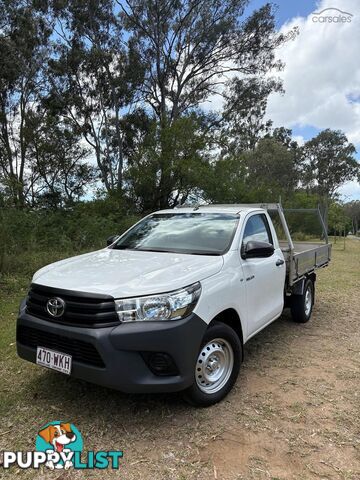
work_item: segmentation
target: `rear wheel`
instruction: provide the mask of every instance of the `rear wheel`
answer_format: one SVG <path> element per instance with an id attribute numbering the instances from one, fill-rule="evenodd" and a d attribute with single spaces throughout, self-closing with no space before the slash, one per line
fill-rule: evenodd
<path id="1" fill-rule="evenodd" d="M 204 336 L 202 343 L 194 368 L 194 384 L 184 392 L 184 399 L 193 405 L 205 407 L 215 404 L 224 398 L 232 388 L 237 378 L 240 366 L 242 355 L 242 347 L 238 336 L 234 330 L 221 322 L 217 322 L 208 328 Z"/>
<path id="2" fill-rule="evenodd" d="M 305 323 L 309 321 L 311 317 L 314 301 L 314 284 L 311 279 L 307 279 L 305 282 L 303 293 L 302 295 L 294 295 L 291 300 L 291 311 L 292 317 L 295 322 L 301 323 Z"/>

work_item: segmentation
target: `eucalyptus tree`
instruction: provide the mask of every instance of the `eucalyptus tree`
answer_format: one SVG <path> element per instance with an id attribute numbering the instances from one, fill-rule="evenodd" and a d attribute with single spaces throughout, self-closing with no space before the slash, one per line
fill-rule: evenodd
<path id="1" fill-rule="evenodd" d="M 272 120 L 265 117 L 268 99 L 271 92 L 282 92 L 282 85 L 280 80 L 275 78 L 265 78 L 257 76 L 251 76 L 246 78 L 236 78 L 230 82 L 229 86 L 225 93 L 226 97 L 225 105 L 223 114 L 222 131 L 222 135 L 226 137 L 226 147 L 224 154 L 228 152 L 240 154 L 245 151 L 254 150 L 260 138 L 271 133 Z"/>
<path id="2" fill-rule="evenodd" d="M 16 0 L 10 1 L 0 0 L 0 45 L 1 57 L 0 80 L 0 171 L 5 191 L 12 205 L 24 206 L 26 202 L 25 191 L 29 182 L 29 148 L 32 138 L 32 129 L 31 118 L 38 109 L 46 87 L 45 70 L 50 51 L 51 21 L 45 1 L 34 4 L 25 0 Z"/>
<path id="3" fill-rule="evenodd" d="M 338 188 L 347 181 L 359 178 L 360 172 L 360 165 L 354 157 L 356 150 L 353 144 L 349 142 L 345 134 L 338 130 L 325 129 L 316 136 L 304 144 L 302 155 L 302 180 L 304 185 L 308 190 L 317 194 L 319 198 L 320 204 L 326 225 L 327 223 L 330 200 L 336 198 Z"/>
<path id="4" fill-rule="evenodd" d="M 81 134 L 87 144 L 91 149 L 99 170 L 100 178 L 108 192 L 123 189 L 124 155 L 122 121 L 123 112 L 131 110 L 136 103 L 137 86 L 142 80 L 142 67 L 130 44 L 124 48 L 122 27 L 116 17 L 112 0 L 71 0 L 66 2 L 53 2 L 53 12 L 56 20 L 55 29 L 56 46 L 54 59 L 49 62 L 49 75 L 51 90 L 47 103 L 48 107 L 57 115 L 62 116 L 73 125 L 74 130 Z"/>
<path id="5" fill-rule="evenodd" d="M 95 177 L 94 167 L 86 163 L 89 151 L 81 140 L 80 134 L 76 134 L 67 121 L 60 122 L 58 118 L 46 114 L 39 122 L 35 117 L 34 121 L 39 123 L 38 128 L 34 129 L 31 143 L 29 147 L 29 152 L 31 159 L 31 166 L 30 170 L 31 180 L 26 193 L 30 204 L 35 207 L 39 206 L 56 209 L 73 204 L 81 198 L 93 185 Z"/>
<path id="6" fill-rule="evenodd" d="M 351 224 L 352 232 L 355 235 L 359 233 L 360 227 L 360 200 L 353 200 L 344 204 L 344 208 L 347 215 L 351 220 Z"/>
<path id="7" fill-rule="evenodd" d="M 174 183 L 175 171 L 170 165 L 166 142 L 167 130 L 185 115 L 194 111 L 216 93 L 220 93 L 231 77 L 264 75 L 271 70 L 279 69 L 281 65 L 275 58 L 275 49 L 285 40 L 284 36 L 276 32 L 272 7 L 268 4 L 246 16 L 248 0 L 118 0 L 120 12 L 124 26 L 130 33 L 127 43 L 135 49 L 144 67 L 144 78 L 140 89 L 143 100 L 157 120 L 159 152 L 153 170 L 156 180 L 157 197 L 154 206 L 163 207 L 168 206 L 172 199 L 176 188 Z"/>

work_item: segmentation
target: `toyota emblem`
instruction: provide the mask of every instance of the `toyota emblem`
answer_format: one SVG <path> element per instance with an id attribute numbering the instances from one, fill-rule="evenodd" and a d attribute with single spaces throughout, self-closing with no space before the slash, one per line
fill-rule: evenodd
<path id="1" fill-rule="evenodd" d="M 48 300 L 46 306 L 47 311 L 49 315 L 56 318 L 60 317 L 64 314 L 65 308 L 65 301 L 58 297 L 56 297 Z"/>

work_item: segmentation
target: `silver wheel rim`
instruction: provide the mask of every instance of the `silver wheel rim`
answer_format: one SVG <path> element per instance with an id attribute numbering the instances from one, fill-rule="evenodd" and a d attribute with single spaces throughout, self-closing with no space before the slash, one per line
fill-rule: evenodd
<path id="1" fill-rule="evenodd" d="M 305 312 L 306 316 L 309 316 L 312 306 L 312 296 L 311 289 L 312 288 L 308 287 L 305 294 Z"/>
<path id="2" fill-rule="evenodd" d="M 233 369 L 234 361 L 234 355 L 233 350 L 229 342 L 221 338 L 216 338 L 206 344 L 201 350 L 196 363 L 195 372 L 195 376 L 197 385 L 202 392 L 209 394 L 216 393 L 224 387 L 230 378 Z"/>

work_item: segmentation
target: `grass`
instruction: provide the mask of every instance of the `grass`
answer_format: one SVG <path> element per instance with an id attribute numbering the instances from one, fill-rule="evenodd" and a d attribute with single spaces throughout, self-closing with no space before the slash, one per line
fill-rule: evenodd
<path id="1" fill-rule="evenodd" d="M 348 240 L 344 251 L 341 243 L 334 244 L 332 264 L 318 273 L 316 306 L 311 322 L 302 326 L 291 322 L 287 311 L 280 319 L 248 342 L 245 348 L 246 356 L 237 384 L 225 401 L 208 409 L 193 409 L 182 402 L 178 395 L 126 395 L 57 374 L 18 359 L 14 342 L 17 310 L 20 300 L 26 293 L 31 276 L 8 275 L 0 279 L 0 450 L 32 450 L 39 426 L 51 420 L 61 419 L 74 423 L 83 434 L 86 450 L 123 449 L 125 453 L 119 476 L 126 479 L 184 480 L 201 479 L 264 479 L 293 480 L 318 478 L 356 480 L 360 478 L 359 402 L 360 340 L 359 321 L 360 303 L 360 241 Z M 72 471 L 55 474 L 45 469 L 38 472 L 13 469 L 6 473 L 0 472 L 6 478 L 57 478 L 62 480 L 84 478 L 82 472 Z M 107 471 L 88 471 L 85 478 L 112 478 L 114 473 Z"/>

